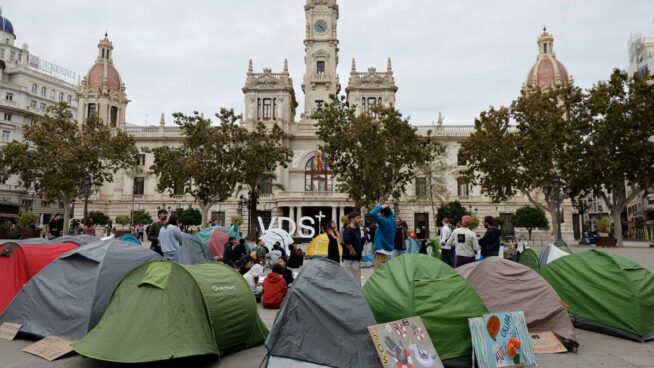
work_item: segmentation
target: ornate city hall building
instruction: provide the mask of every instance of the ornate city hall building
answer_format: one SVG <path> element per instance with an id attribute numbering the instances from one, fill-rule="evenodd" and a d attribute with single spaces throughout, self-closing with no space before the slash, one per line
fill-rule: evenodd
<path id="1" fill-rule="evenodd" d="M 337 183 L 324 157 L 318 149 L 321 142 L 316 136 L 315 121 L 310 118 L 312 112 L 327 101 L 330 95 L 345 92 L 348 103 L 357 106 L 358 112 L 365 113 L 369 107 L 377 104 L 394 105 L 398 87 L 395 82 L 391 59 L 379 61 L 386 69 L 371 67 L 359 70 L 353 57 L 350 72 L 344 91 L 336 68 L 340 60 L 338 31 L 339 7 L 336 0 L 308 0 L 304 7 L 306 18 L 304 46 L 305 50 L 305 69 L 301 85 L 305 103 L 299 112 L 293 81 L 286 62 L 280 62 L 281 72 L 268 69 L 256 70 L 252 59 L 247 64 L 244 87 L 243 124 L 251 130 L 259 120 L 267 125 L 277 124 L 288 134 L 283 143 L 292 148 L 294 154 L 288 168 L 277 168 L 275 184 L 281 184 L 282 190 L 272 185 L 266 187 L 258 205 L 259 213 L 250 215 L 260 217 L 264 227 L 279 226 L 279 218 L 284 216 L 281 226 L 294 231 L 296 237 L 308 237 L 312 231 L 293 226 L 302 223 L 317 232 L 320 226 L 333 219 L 338 219 L 353 208 L 347 194 L 337 192 Z M 105 36 L 98 45 L 98 57 L 81 82 L 77 92 L 79 121 L 83 121 L 89 114 L 97 113 L 112 126 L 133 134 L 140 149 L 180 144 L 180 129 L 166 122 L 163 114 L 159 125 L 142 126 L 125 123 L 125 112 L 128 102 L 125 86 L 113 62 L 114 52 L 112 43 Z M 119 173 L 113 183 L 107 183 L 91 196 L 89 208 L 102 211 L 113 217 L 135 210 L 145 209 L 154 215 L 158 208 L 174 208 L 194 206 L 193 198 L 181 192 L 160 194 L 156 189 L 157 178 L 147 173 L 154 158 L 150 153 L 138 156 L 140 170 L 134 173 Z M 476 187 L 458 178 L 459 170 L 466 166 L 456 158 L 460 145 L 474 130 L 473 126 L 430 124 L 416 127 L 421 135 L 433 129 L 435 139 L 446 147 L 446 160 L 453 168 L 444 174 L 447 179 L 447 193 L 442 193 L 448 201 L 457 200 L 479 217 L 490 215 L 504 217 L 505 232 L 512 233 L 511 213 L 528 203 L 527 198 L 520 196 L 499 204 L 493 203 Z M 419 175 L 403 197 L 394 206 L 420 239 L 437 234 L 433 219 L 434 214 L 428 198 L 427 179 Z M 544 31 L 538 39 L 538 60 L 528 73 L 527 84 L 546 86 L 569 82 L 570 78 L 563 64 L 557 60 L 553 50 L 553 37 Z M 222 203 L 215 203 L 209 214 L 221 224 L 230 226 L 230 217 L 241 213 L 247 222 L 246 200 L 241 193 Z M 563 207 L 563 235 L 570 241 L 573 236 L 573 210 L 568 202 Z M 81 217 L 81 206 L 77 206 L 74 216 Z M 532 193 L 542 200 L 542 193 Z M 545 238 L 550 232 L 543 232 Z"/>

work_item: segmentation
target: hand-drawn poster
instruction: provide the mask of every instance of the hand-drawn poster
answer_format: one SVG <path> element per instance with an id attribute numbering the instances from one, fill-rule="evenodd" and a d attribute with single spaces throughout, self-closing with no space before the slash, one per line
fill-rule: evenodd
<path id="1" fill-rule="evenodd" d="M 416 316 L 400 320 L 377 325 L 369 326 L 368 328 L 381 361 L 385 368 L 421 368 L 442 368 L 443 365 L 420 317 Z"/>
<path id="2" fill-rule="evenodd" d="M 481 368 L 498 368 L 503 367 L 507 368 L 535 366 L 535 359 L 523 312 L 512 312 L 492 313 L 468 320 L 471 331 L 474 357 Z"/>

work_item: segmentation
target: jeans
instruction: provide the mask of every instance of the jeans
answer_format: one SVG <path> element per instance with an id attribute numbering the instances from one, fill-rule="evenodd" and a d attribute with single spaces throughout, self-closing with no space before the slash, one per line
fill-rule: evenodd
<path id="1" fill-rule="evenodd" d="M 356 284 L 359 286 L 361 285 L 361 274 L 360 261 L 350 260 L 344 260 L 343 265 L 346 268 L 351 272 L 354 278 Z"/>
<path id="2" fill-rule="evenodd" d="M 408 251 L 404 250 L 393 250 L 392 258 L 398 257 L 406 253 Z"/>
<path id="3" fill-rule="evenodd" d="M 179 263 L 180 259 L 179 258 L 179 251 L 173 251 L 171 252 L 164 252 L 163 256 L 164 256 L 165 259 L 168 259 L 177 263 Z"/>

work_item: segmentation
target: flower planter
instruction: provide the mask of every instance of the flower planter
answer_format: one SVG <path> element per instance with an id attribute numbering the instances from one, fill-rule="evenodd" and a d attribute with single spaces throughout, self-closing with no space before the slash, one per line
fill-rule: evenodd
<path id="1" fill-rule="evenodd" d="M 35 229 L 23 229 L 21 232 L 20 239 L 39 238 L 41 237 L 41 230 Z"/>

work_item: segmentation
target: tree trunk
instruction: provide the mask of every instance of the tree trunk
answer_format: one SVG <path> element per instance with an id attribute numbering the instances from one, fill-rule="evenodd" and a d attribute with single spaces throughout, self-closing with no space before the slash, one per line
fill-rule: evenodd
<path id="1" fill-rule="evenodd" d="M 68 195 L 64 195 L 63 197 L 64 211 L 64 222 L 63 229 L 61 234 L 63 235 L 67 235 L 69 230 L 70 220 L 71 205 L 70 204 L 70 198 Z"/>
<path id="2" fill-rule="evenodd" d="M 615 206 L 611 206 L 611 215 L 614 225 L 615 236 L 617 240 L 617 242 L 616 246 L 618 247 L 622 247 L 623 245 L 622 227 L 621 216 L 621 208 L 619 209 L 615 208 Z"/>
<path id="3" fill-rule="evenodd" d="M 248 230 L 247 239 L 253 241 L 251 240 L 256 240 L 257 235 L 256 230 L 257 218 L 256 220 L 257 210 L 257 206 L 259 195 L 258 191 L 250 190 L 249 194 L 249 198 L 248 209 L 249 210 L 248 217 Z"/>
<path id="4" fill-rule="evenodd" d="M 530 242 L 532 239 L 532 229 L 530 228 L 526 229 L 528 230 L 528 234 Z"/>
<path id="5" fill-rule="evenodd" d="M 208 212 L 211 206 L 211 203 L 207 203 L 209 204 L 201 204 L 200 207 L 202 219 L 201 222 L 203 228 L 208 226 Z"/>

